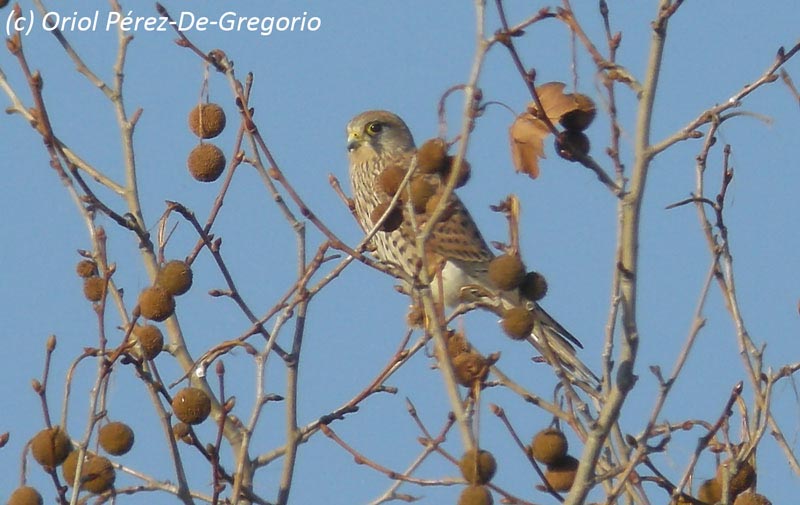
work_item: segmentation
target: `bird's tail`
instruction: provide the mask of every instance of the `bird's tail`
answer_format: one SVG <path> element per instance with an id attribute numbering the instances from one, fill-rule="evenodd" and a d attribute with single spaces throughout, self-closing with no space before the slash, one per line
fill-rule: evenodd
<path id="1" fill-rule="evenodd" d="M 562 367 L 565 374 L 579 384 L 588 385 L 591 390 L 597 390 L 601 381 L 576 354 L 574 345 L 583 348 L 579 341 L 537 304 L 533 309 L 534 315 L 534 328 L 528 340 L 553 367 Z"/>

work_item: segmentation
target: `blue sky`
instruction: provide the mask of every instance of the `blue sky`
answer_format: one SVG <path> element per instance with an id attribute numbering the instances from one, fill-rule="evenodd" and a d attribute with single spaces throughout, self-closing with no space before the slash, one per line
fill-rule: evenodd
<path id="1" fill-rule="evenodd" d="M 355 245 L 362 233 L 328 183 L 328 173 L 346 183 L 345 123 L 364 109 L 386 108 L 404 116 L 419 143 L 437 134 L 436 105 L 444 90 L 467 79 L 474 52 L 474 7 L 470 1 L 296 2 L 163 2 L 173 15 L 183 11 L 215 18 L 228 9 L 244 16 L 308 16 L 321 20 L 318 31 L 258 33 L 190 30 L 189 36 L 202 50 L 221 49 L 234 61 L 238 77 L 255 74 L 252 102 L 258 127 L 287 177 L 314 211 L 342 238 Z M 11 441 L 0 453 L 1 496 L 16 485 L 22 446 L 43 424 L 38 400 L 27 384 L 41 374 L 46 336 L 59 336 L 48 401 L 60 413 L 64 373 L 84 346 L 96 344 L 97 322 L 73 272 L 78 250 L 91 247 L 85 227 L 49 163 L 38 135 L 17 115 L 0 118 L 0 156 L 4 167 L 0 201 L 6 245 L 1 250 L 0 315 L 6 348 L 0 373 L 0 390 L 7 413 L 0 417 L 0 432 L 11 431 Z M 487 208 L 513 192 L 523 201 L 522 252 L 529 267 L 545 273 L 551 289 L 543 305 L 586 344 L 582 356 L 593 368 L 599 365 L 614 264 L 616 201 L 588 170 L 560 159 L 549 144 L 538 180 L 513 173 L 506 134 L 514 114 L 499 104 L 488 108 L 477 124 L 468 151 L 474 178 L 460 193 L 488 240 L 506 240 L 505 220 Z M 752 338 L 767 345 L 765 364 L 776 367 L 798 360 L 798 260 L 798 105 L 780 80 L 746 99 L 743 110 L 764 115 L 739 117 L 723 126 L 718 141 L 732 144 L 735 173 L 726 208 L 740 302 Z M 699 142 L 689 140 L 653 161 L 643 210 L 640 285 L 640 379 L 621 416 L 624 431 L 638 434 L 659 389 L 647 366 L 670 370 L 687 334 L 710 258 L 694 208 L 664 209 L 693 192 Z M 724 101 L 769 67 L 779 46 L 796 44 L 799 13 L 793 1 L 777 1 L 765 7 L 712 0 L 686 3 L 671 22 L 655 109 L 652 140 L 662 140 L 710 106 Z M 383 367 L 402 338 L 407 301 L 392 290 L 393 280 L 355 264 L 312 301 L 301 367 L 300 424 L 307 423 L 353 397 Z M 186 127 L 186 113 L 198 102 L 204 72 L 198 58 L 171 42 L 175 34 L 138 32 L 127 56 L 125 101 L 129 111 L 143 108 L 135 137 L 144 216 L 151 227 L 163 212 L 165 199 L 182 201 L 204 220 L 219 187 L 193 182 L 185 168 L 185 155 L 197 142 Z M 294 236 L 252 168 L 241 166 L 216 226 L 226 259 L 246 301 L 263 314 L 295 280 Z M 30 66 L 42 72 L 45 96 L 56 134 L 84 158 L 119 181 L 123 178 L 122 158 L 114 112 L 104 97 L 77 73 L 52 36 L 36 26 L 23 41 Z M 340 436 L 382 465 L 402 471 L 420 451 L 419 432 L 405 410 L 404 397 L 413 401 L 430 430 L 437 433 L 449 408 L 440 376 L 421 353 L 388 381 L 400 393 L 369 398 L 358 413 L 332 426 Z M 664 411 L 663 420 L 716 419 L 734 383 L 744 378 L 733 326 L 715 286 L 704 315 L 709 319 Z M 301 447 L 291 503 L 370 503 L 391 483 L 320 434 Z M 547 416 L 497 387 L 485 392 L 480 443 L 497 454 L 501 464 L 495 482 L 529 502 L 553 501 L 533 488 L 537 478 L 487 404 L 504 406 L 526 440 L 550 421 Z M 194 357 L 221 340 L 237 337 L 249 324 L 229 301 L 205 294 L 223 283 L 207 254 L 199 255 L 194 290 L 178 300 L 179 317 Z M 157 450 L 163 439 L 145 391 L 125 368 L 112 377 L 109 415 L 135 426 L 138 444 L 122 462 L 163 479 L 173 479 L 166 456 Z M 553 20 L 533 26 L 517 43 L 525 63 L 536 68 L 539 81 L 572 81 L 570 39 L 564 26 Z M 497 327 L 494 315 L 470 314 L 461 323 L 481 352 L 502 351 L 501 367 L 545 396 L 552 382 Z M 654 5 L 609 1 L 613 29 L 624 32 L 618 59 L 637 77 L 644 72 Z M 480 81 L 484 96 L 519 113 L 529 97 L 506 52 L 498 45 L 488 56 Z M 100 217 L 109 234 L 109 254 L 129 302 L 148 282 L 134 239 Z M 789 503 L 798 480 L 768 435 L 758 450 L 759 489 L 775 503 Z M 117 34 L 100 29 L 66 34 L 80 54 L 103 79 L 111 79 Z M 225 357 L 229 392 L 237 396 L 236 414 L 246 419 L 252 406 L 253 366 L 245 352 Z M 95 374 L 94 364 L 85 363 L 78 371 L 70 405 L 69 431 L 79 438 L 85 429 L 86 393 Z M 778 384 L 772 408 L 797 453 L 798 403 L 791 384 Z M 668 453 L 657 462 L 672 478 L 681 474 L 702 430 L 675 434 Z M 282 440 L 283 410 L 279 405 L 266 408 L 254 441 L 254 452 L 267 452 Z M 210 77 L 210 97 L 228 111 L 229 126 L 217 143 L 230 150 L 236 133 L 236 109 L 223 77 Z M 624 161 L 630 167 L 636 100 L 627 88 L 618 88 Z M 588 131 L 595 158 L 607 169 L 608 119 L 601 113 Z M 454 503 L 460 487 L 405 487 L 400 491 L 424 497 L 422 503 Z M 594 2 L 575 2 L 576 16 L 600 46 L 602 27 Z M 578 47 L 579 90 L 599 100 L 599 88 L 589 57 Z M 49 2 L 62 15 L 107 15 L 105 2 Z M 32 105 L 14 59 L 3 50 L 0 67 L 28 106 Z M 456 467 L 434 456 L 416 474 L 431 479 L 458 476 Z M 167 250 L 169 257 L 184 257 L 196 239 L 182 222 Z M 194 485 L 208 492 L 208 467 L 183 448 Z M 546 3 L 508 1 L 508 18 L 516 23 Z M 259 472 L 258 489 L 273 490 L 280 474 L 277 466 Z M 722 154 L 713 150 L 707 181 L 711 192 L 717 188 Z M 452 138 L 462 110 L 460 94 L 447 101 Z M 267 389 L 281 393 L 284 369 L 272 361 Z M 34 462 L 28 468 L 30 483 L 54 491 Z M 158 363 L 166 382 L 182 375 L 165 355 Z M 696 474 L 700 479 L 713 475 L 713 458 L 705 454 Z M 149 3 L 126 6 L 140 16 L 157 15 Z M 445 446 L 452 454 L 461 454 L 455 430 Z M 106 324 L 112 342 L 119 340 L 115 315 Z M 488 7 L 487 33 L 499 27 L 495 13 Z M 316 247 L 323 238 L 309 226 L 308 243 Z M 792 60 L 786 69 L 800 82 L 800 65 Z M 147 495 L 155 503 L 174 503 L 163 495 Z M 211 438 L 213 428 L 204 425 L 199 432 Z M 119 476 L 121 485 L 137 481 Z"/>

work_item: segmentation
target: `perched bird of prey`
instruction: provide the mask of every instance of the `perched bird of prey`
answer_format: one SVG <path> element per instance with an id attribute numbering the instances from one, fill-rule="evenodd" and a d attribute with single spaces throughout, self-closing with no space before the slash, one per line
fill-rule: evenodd
<path id="1" fill-rule="evenodd" d="M 575 350 L 569 342 L 581 347 L 578 341 L 535 302 L 523 299 L 517 290 L 499 292 L 488 278 L 489 263 L 495 256 L 487 244 L 469 213 L 458 197 L 454 193 L 448 203 L 448 212 L 434 226 L 425 244 L 425 255 L 440 259 L 440 279 L 432 283 L 435 297 L 440 297 L 449 306 L 454 306 L 465 299 L 465 293 L 488 293 L 500 301 L 498 313 L 511 307 L 526 306 L 534 316 L 534 328 L 529 340 L 544 356 L 554 355 L 573 376 L 593 386 L 597 386 L 597 378 L 575 355 Z M 391 199 L 378 181 L 381 173 L 388 167 L 399 166 L 407 171 L 412 164 L 417 150 L 411 133 L 401 118 L 389 111 L 373 110 L 356 115 L 347 125 L 347 146 L 349 154 L 349 171 L 356 214 L 362 228 L 367 231 L 373 228 L 373 213 L 377 207 Z M 410 276 L 416 276 L 420 263 L 416 249 L 415 226 L 410 225 L 416 218 L 407 206 L 403 206 L 403 222 L 398 228 L 390 232 L 379 231 L 372 239 L 379 260 L 397 266 Z"/>

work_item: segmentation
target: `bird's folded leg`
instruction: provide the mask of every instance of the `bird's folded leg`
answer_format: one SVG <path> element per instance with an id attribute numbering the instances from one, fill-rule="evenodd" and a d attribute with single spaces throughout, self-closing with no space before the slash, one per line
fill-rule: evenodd
<path id="1" fill-rule="evenodd" d="M 483 286 L 472 284 L 468 284 L 461 287 L 459 295 L 461 303 L 467 303 L 476 304 L 496 313 L 501 313 L 503 308 L 502 303 L 502 299 L 494 292 Z"/>

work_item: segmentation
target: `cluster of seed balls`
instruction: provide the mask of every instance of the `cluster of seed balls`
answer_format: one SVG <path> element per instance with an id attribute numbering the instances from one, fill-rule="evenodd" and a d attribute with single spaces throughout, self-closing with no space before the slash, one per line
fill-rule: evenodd
<path id="1" fill-rule="evenodd" d="M 459 462 L 459 467 L 464 478 L 469 484 L 461 493 L 458 501 L 458 505 L 493 505 L 493 498 L 486 484 L 492 479 L 496 472 L 497 467 L 495 458 L 489 451 L 477 449 L 473 449 L 465 452 Z"/>
<path id="2" fill-rule="evenodd" d="M 59 425 L 39 431 L 29 442 L 31 453 L 36 461 L 46 469 L 54 469 L 61 466 L 63 477 L 67 485 L 72 486 L 74 482 L 80 451 L 73 448 L 69 435 Z M 104 456 L 86 451 L 84 457 L 79 488 L 98 495 L 112 489 L 116 476 L 116 472 L 110 460 Z M 123 455 L 130 451 L 134 443 L 134 431 L 123 422 L 111 422 L 102 426 L 98 433 L 98 441 L 101 448 L 110 455 L 117 456 Z M 39 505 L 43 503 L 41 495 L 33 487 L 23 486 L 14 491 L 8 501 L 8 505 Z"/>
<path id="3" fill-rule="evenodd" d="M 594 103 L 589 96 L 578 93 L 572 95 L 575 102 L 575 108 L 565 113 L 559 118 L 559 122 L 566 129 L 556 136 L 555 145 L 556 152 L 563 158 L 569 161 L 576 161 L 576 157 L 571 153 L 576 152 L 583 156 L 587 155 L 590 150 L 590 141 L 584 132 L 592 122 L 596 114 L 596 109 Z"/>
<path id="4" fill-rule="evenodd" d="M 416 169 L 403 192 L 398 197 L 400 204 L 394 207 L 382 224 L 380 230 L 388 233 L 399 228 L 403 221 L 402 206 L 408 201 L 417 216 L 431 215 L 439 205 L 443 191 L 444 185 L 455 167 L 455 157 L 448 155 L 446 142 L 441 137 L 426 141 L 416 152 Z M 397 165 L 390 165 L 381 172 L 378 177 L 379 188 L 390 197 L 394 197 L 399 191 L 407 172 L 405 166 Z M 471 172 L 470 164 L 465 160 L 460 163 L 455 187 L 460 188 L 468 182 Z M 370 216 L 373 223 L 377 224 L 382 216 L 388 211 L 390 202 L 386 201 L 377 206 Z M 445 206 L 445 218 L 448 210 Z"/>
<path id="5" fill-rule="evenodd" d="M 540 300 L 546 295 L 548 286 L 544 276 L 534 271 L 526 272 L 526 268 L 518 254 L 506 253 L 495 258 L 489 263 L 488 273 L 489 279 L 498 290 L 505 291 L 519 290 L 520 294 L 527 299 L 535 302 Z M 517 306 L 508 309 L 504 312 L 501 324 L 503 329 L 507 335 L 516 340 L 524 339 L 531 334 L 535 322 L 533 312 L 522 306 Z"/>
<path id="6" fill-rule="evenodd" d="M 192 287 L 193 275 L 190 267 L 186 262 L 179 260 L 173 260 L 164 264 L 158 271 L 154 285 L 143 290 L 139 295 L 138 304 L 141 316 L 152 321 L 162 322 L 173 314 L 175 306 L 174 297 L 185 293 Z M 107 284 L 106 279 L 98 275 L 97 264 L 92 260 L 86 259 L 80 261 L 76 267 L 77 274 L 84 279 L 83 291 L 87 300 L 98 303 L 104 296 Z"/>
<path id="7" fill-rule="evenodd" d="M 756 482 L 756 474 L 755 470 L 751 464 L 745 461 L 741 463 L 736 473 L 730 476 L 728 489 L 735 505 L 771 505 L 771 503 L 765 496 L 752 492 L 745 492 Z M 712 505 L 722 500 L 723 483 L 728 462 L 724 462 L 717 469 L 715 477 L 704 481 L 699 488 L 697 494 L 697 500 L 707 504 Z"/>
<path id="8" fill-rule="evenodd" d="M 138 300 L 139 314 L 146 319 L 158 322 L 164 321 L 174 313 L 175 305 L 174 297 L 186 293 L 191 287 L 193 280 L 193 274 L 190 267 L 186 262 L 179 260 L 173 260 L 164 264 L 159 270 L 154 285 L 141 291 Z M 84 259 L 77 264 L 76 271 L 84 280 L 84 294 L 88 301 L 99 302 L 104 296 L 107 284 L 106 279 L 98 275 L 97 264 L 92 260 Z M 133 333 L 141 347 L 143 357 L 148 360 L 154 359 L 163 349 L 163 336 L 159 328 L 151 324 L 135 325 Z"/>
<path id="9" fill-rule="evenodd" d="M 138 304 L 141 316 L 154 321 L 162 321 L 172 315 L 175 306 L 174 297 L 185 293 L 191 288 L 193 276 L 191 269 L 184 261 L 174 260 L 163 265 L 159 270 L 154 285 L 143 290 L 139 297 Z M 57 426 L 41 430 L 30 441 L 31 453 L 37 462 L 47 468 L 62 467 L 62 474 L 68 485 L 73 485 L 80 451 L 74 450 L 69 437 L 64 430 Z M 177 393 L 172 402 L 173 411 L 180 422 L 174 428 L 175 435 L 185 440 L 190 431 L 187 426 L 202 423 L 212 411 L 210 397 L 200 388 L 187 387 Z M 104 493 L 113 487 L 116 475 L 113 465 L 103 456 L 86 452 L 82 469 L 81 489 L 97 494 Z M 130 427 L 120 422 L 111 422 L 101 427 L 98 433 L 99 446 L 108 454 L 117 456 L 125 454 L 133 447 L 134 433 Z M 84 280 L 84 294 L 89 301 L 98 302 L 103 298 L 107 285 L 106 279 L 98 274 L 97 264 L 93 260 L 85 259 L 76 264 L 76 271 Z M 149 361 L 153 359 L 163 350 L 163 335 L 159 328 L 151 324 L 135 325 L 133 333 L 141 349 L 142 356 Z M 14 491 L 8 501 L 9 505 L 42 505 L 42 497 L 33 487 L 23 486 Z"/>
<path id="10" fill-rule="evenodd" d="M 184 294 L 192 287 L 193 275 L 191 268 L 186 262 L 179 260 L 172 260 L 161 266 L 156 276 L 154 284 L 141 292 L 138 299 L 138 305 L 141 316 L 149 320 L 160 322 L 165 320 L 174 313 L 175 305 L 174 297 Z"/>
<path id="11" fill-rule="evenodd" d="M 568 454 L 568 442 L 563 432 L 555 428 L 547 428 L 537 433 L 533 438 L 529 450 L 532 457 L 539 462 L 546 465 L 545 479 L 550 487 L 557 492 L 565 492 L 572 488 L 578 468 L 578 460 L 572 456 Z"/>
<path id="12" fill-rule="evenodd" d="M 212 182 L 218 179 L 224 170 L 226 162 L 225 156 L 221 149 L 212 143 L 202 142 L 189 153 L 187 164 L 190 174 L 199 182 Z M 189 112 L 188 121 L 191 130 L 199 139 L 210 139 L 219 135 L 223 130 L 226 124 L 226 117 L 224 111 L 219 105 L 212 103 L 200 104 Z"/>

